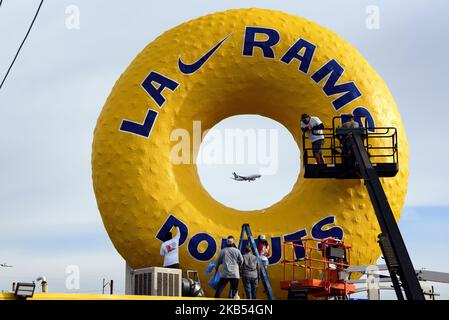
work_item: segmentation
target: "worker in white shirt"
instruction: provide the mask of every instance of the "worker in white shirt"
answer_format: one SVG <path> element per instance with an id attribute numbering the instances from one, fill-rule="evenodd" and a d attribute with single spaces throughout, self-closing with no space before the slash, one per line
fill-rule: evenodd
<path id="1" fill-rule="evenodd" d="M 167 232 L 165 236 L 165 242 L 162 243 L 160 250 L 160 255 L 164 257 L 163 267 L 168 268 L 172 268 L 179 269 L 179 248 L 180 230 L 179 226 L 175 225 L 176 230 L 176 234 L 173 238 L 171 232 Z"/>
<path id="2" fill-rule="evenodd" d="M 311 141 L 313 154 L 317 164 L 324 164 L 324 160 L 323 158 L 321 149 L 323 145 L 324 141 L 324 137 L 323 132 L 324 126 L 321 120 L 317 117 L 311 116 L 307 114 L 302 114 L 301 119 L 301 127 L 303 132 L 307 132 L 309 136 L 309 140 Z"/>

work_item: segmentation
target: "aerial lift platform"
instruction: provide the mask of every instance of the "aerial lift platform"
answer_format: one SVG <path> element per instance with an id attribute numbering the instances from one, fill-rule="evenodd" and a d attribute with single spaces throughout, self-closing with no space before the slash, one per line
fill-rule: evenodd
<path id="1" fill-rule="evenodd" d="M 425 300 L 418 278 L 383 188 L 379 177 L 394 177 L 399 171 L 399 163 L 397 129 L 393 127 L 370 127 L 365 118 L 365 124 L 357 128 L 344 128 L 340 127 L 346 116 L 333 118 L 332 128 L 324 129 L 325 142 L 322 149 L 326 164 L 319 164 L 311 163 L 313 152 L 309 142 L 303 134 L 303 161 L 305 172 L 303 177 L 313 179 L 328 178 L 341 179 L 364 179 L 381 231 L 378 241 L 390 275 L 398 300 L 405 300 L 401 288 L 403 288 L 407 300 Z M 361 117 L 355 117 L 358 123 L 362 124 Z"/>
<path id="2" fill-rule="evenodd" d="M 340 240 L 331 238 L 322 240 L 308 238 L 304 239 L 291 241 L 285 241 L 283 247 L 283 254 L 284 258 L 282 262 L 283 266 L 284 279 L 280 283 L 281 289 L 288 291 L 288 299 L 305 300 L 310 297 L 315 298 L 324 298 L 345 299 L 351 294 L 356 292 L 355 284 L 351 284 L 341 277 L 350 266 L 350 247 Z M 295 253 L 298 250 L 304 252 L 304 257 L 298 258 Z"/>

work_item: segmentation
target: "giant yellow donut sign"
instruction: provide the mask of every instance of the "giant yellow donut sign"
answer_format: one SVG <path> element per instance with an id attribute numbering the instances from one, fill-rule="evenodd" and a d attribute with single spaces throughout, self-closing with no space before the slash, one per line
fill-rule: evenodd
<path id="1" fill-rule="evenodd" d="M 215 201 L 202 187 L 194 164 L 173 164 L 169 154 L 175 142 L 170 140 L 171 131 L 181 127 L 192 133 L 192 121 L 201 121 L 202 128 L 209 128 L 225 118 L 240 114 L 256 114 L 274 119 L 284 125 L 301 145 L 299 119 L 303 112 L 318 116 L 324 123 L 330 125 L 334 116 L 350 112 L 363 116 L 377 126 L 393 126 L 398 128 L 400 171 L 397 177 L 382 180 L 395 216 L 399 218 L 406 194 L 408 174 L 408 145 L 398 109 L 386 85 L 377 73 L 353 47 L 334 33 L 308 20 L 277 11 L 257 9 L 237 9 L 205 16 L 185 23 L 168 31 L 149 44 L 135 59 L 116 83 L 99 117 L 94 136 L 92 161 L 94 189 L 105 227 L 116 248 L 133 269 L 162 264 L 159 250 L 163 236 L 176 223 L 181 226 L 180 261 L 183 269 L 198 269 L 205 284 L 204 269 L 210 261 L 216 258 L 225 237 L 231 234 L 238 237 L 242 224 L 249 223 L 254 234 L 266 234 L 272 249 L 269 272 L 275 292 L 280 295 L 279 282 L 282 277 L 282 241 L 312 237 L 318 239 L 330 237 L 342 238 L 352 246 L 352 264 L 373 264 L 381 254 L 376 241 L 380 230 L 368 195 L 361 180 L 305 179 L 301 174 L 291 192 L 283 200 L 264 210 L 245 212 L 232 209 Z"/>

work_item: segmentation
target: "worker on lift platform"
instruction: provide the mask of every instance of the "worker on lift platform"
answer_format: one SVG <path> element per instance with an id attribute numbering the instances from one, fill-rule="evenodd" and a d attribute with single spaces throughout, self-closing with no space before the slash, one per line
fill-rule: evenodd
<path id="1" fill-rule="evenodd" d="M 317 164 L 324 164 L 324 160 L 321 149 L 324 143 L 324 137 L 323 132 L 324 126 L 321 120 L 317 117 L 312 117 L 309 115 L 304 113 L 301 117 L 301 128 L 303 133 L 307 132 L 312 145 L 313 154 Z"/>
<path id="2" fill-rule="evenodd" d="M 347 136 L 343 136 L 341 135 L 337 137 L 340 141 L 340 143 L 342 150 L 342 163 L 346 165 L 350 165 L 354 163 L 354 159 L 352 153 L 351 147 L 348 142 L 347 140 Z M 347 114 L 346 117 L 346 121 L 342 124 L 342 128 L 350 129 L 354 129 L 359 128 L 359 123 L 355 121 L 354 122 L 354 118 L 353 114 Z"/>
<path id="3" fill-rule="evenodd" d="M 329 238 L 322 242 L 321 245 L 323 257 L 328 260 L 329 264 L 329 280 L 332 282 L 337 282 L 341 281 L 339 274 L 339 272 L 347 268 L 348 266 L 346 247 L 342 241 L 338 239 L 333 238 Z"/>

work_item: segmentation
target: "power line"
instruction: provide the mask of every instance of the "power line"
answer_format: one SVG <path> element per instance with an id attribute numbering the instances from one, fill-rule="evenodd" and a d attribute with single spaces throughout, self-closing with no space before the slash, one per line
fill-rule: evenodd
<path id="1" fill-rule="evenodd" d="M 22 48 L 36 20 L 39 13 L 44 0 L 41 0 L 41 1 L 33 19 L 27 32 L 12 61 L 0 85 L 0 89 L 2 88 L 4 83 L 5 83 L 6 79 L 8 76 Z M 3 1 L 4 0 L 0 0 L 0 6 Z"/>

